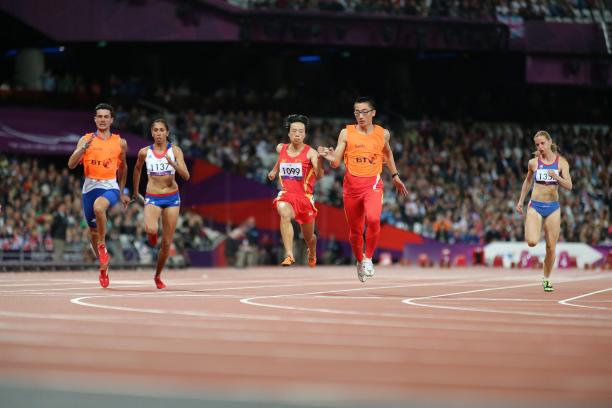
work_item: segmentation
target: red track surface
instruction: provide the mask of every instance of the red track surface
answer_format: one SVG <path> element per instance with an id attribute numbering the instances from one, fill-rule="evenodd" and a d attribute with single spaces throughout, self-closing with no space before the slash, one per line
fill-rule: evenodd
<path id="1" fill-rule="evenodd" d="M 80 386 L 213 394 L 218 395 L 263 395 L 270 400 L 339 402 L 356 401 L 373 404 L 408 401 L 467 402 L 478 404 L 500 401 L 537 406 L 549 404 L 612 406 L 612 272 L 554 271 L 555 293 L 543 293 L 539 271 L 472 269 L 437 270 L 433 269 L 377 268 L 377 276 L 364 284 L 358 282 L 354 268 L 321 267 L 311 268 L 272 268 L 169 271 L 163 276 L 168 289 L 156 290 L 151 273 L 111 270 L 109 289 L 99 288 L 96 272 L 10 273 L 0 274 L 0 381 L 36 385 L 61 384 L 78 390 Z"/>

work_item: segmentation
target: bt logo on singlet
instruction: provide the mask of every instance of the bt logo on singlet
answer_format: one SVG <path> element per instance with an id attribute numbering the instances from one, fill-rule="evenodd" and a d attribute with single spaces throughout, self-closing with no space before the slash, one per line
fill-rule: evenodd
<path id="1" fill-rule="evenodd" d="M 355 157 L 355 161 L 358 163 L 368 163 L 373 164 L 374 162 L 374 158 L 360 157 Z"/>
<path id="2" fill-rule="evenodd" d="M 108 168 L 111 166 L 112 160 L 110 159 L 106 159 L 102 161 L 98 160 L 90 160 L 90 164 L 96 166 L 102 166 L 106 168 Z"/>

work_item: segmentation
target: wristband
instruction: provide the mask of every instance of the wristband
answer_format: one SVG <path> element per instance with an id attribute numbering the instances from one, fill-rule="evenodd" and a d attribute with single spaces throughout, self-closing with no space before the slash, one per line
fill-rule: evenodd
<path id="1" fill-rule="evenodd" d="M 399 176 L 399 173 L 397 172 L 391 175 L 392 179 L 396 176 Z"/>

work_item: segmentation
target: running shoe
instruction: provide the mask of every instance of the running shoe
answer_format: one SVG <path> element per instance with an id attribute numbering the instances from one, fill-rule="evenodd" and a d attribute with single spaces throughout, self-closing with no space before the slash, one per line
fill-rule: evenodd
<path id="1" fill-rule="evenodd" d="M 109 286 L 109 282 L 108 269 L 100 269 L 99 280 L 100 284 L 102 288 L 106 288 Z"/>
<path id="2" fill-rule="evenodd" d="M 364 271 L 365 276 L 369 278 L 374 276 L 375 273 L 373 263 L 371 259 L 372 258 L 365 258 L 365 256 L 362 262 L 362 267 Z"/>
<path id="3" fill-rule="evenodd" d="M 358 278 L 360 281 L 365 283 L 367 278 L 365 271 L 363 267 L 363 262 L 359 262 L 358 260 L 357 265 L 357 274 Z"/>
<path id="4" fill-rule="evenodd" d="M 295 259 L 292 256 L 288 255 L 287 255 L 281 264 L 281 265 L 285 267 L 290 266 L 295 263 Z"/>
<path id="5" fill-rule="evenodd" d="M 315 255 L 311 257 L 310 249 L 308 247 L 307 251 L 308 255 L 308 265 L 311 267 L 315 267 L 317 262 L 316 253 L 316 249 L 314 254 Z"/>
<path id="6" fill-rule="evenodd" d="M 161 276 L 157 275 L 156 275 L 154 279 L 157 289 L 164 289 L 166 286 L 162 280 L 161 281 Z"/>
<path id="7" fill-rule="evenodd" d="M 554 290 L 554 289 L 552 285 L 548 279 L 543 279 L 542 282 L 543 288 L 545 292 L 553 292 Z"/>
<path id="8" fill-rule="evenodd" d="M 147 234 L 148 241 L 151 246 L 154 247 L 155 247 L 157 243 L 158 237 L 157 233 L 155 234 Z"/>

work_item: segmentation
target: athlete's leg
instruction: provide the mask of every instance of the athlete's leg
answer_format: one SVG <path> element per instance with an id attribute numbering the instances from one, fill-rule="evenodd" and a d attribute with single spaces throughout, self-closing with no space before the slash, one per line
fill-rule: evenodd
<path id="1" fill-rule="evenodd" d="M 169 256 L 170 248 L 172 244 L 178 218 L 180 211 L 180 206 L 173 206 L 163 209 L 162 214 L 162 238 L 158 254 L 156 268 L 155 281 L 158 289 L 163 289 L 165 286 L 161 280 L 160 276 L 163 269 Z"/>
<path id="2" fill-rule="evenodd" d="M 158 227 L 159 223 L 159 219 L 162 214 L 162 208 L 152 204 L 146 204 L 144 210 L 145 232 L 151 245 L 155 246 L 157 242 Z"/>
<path id="3" fill-rule="evenodd" d="M 541 236 L 542 222 L 542 217 L 533 207 L 528 207 L 527 210 L 525 222 L 525 240 L 530 247 L 536 246 L 539 241 Z"/>
<path id="4" fill-rule="evenodd" d="M 281 201 L 277 201 L 276 205 L 277 211 L 280 217 L 280 230 L 284 248 L 287 257 L 291 257 L 292 260 L 294 260 L 293 248 L 294 232 L 291 220 L 295 217 L 295 213 L 293 207 L 287 202 Z"/>
<path id="5" fill-rule="evenodd" d="M 91 248 L 93 251 L 96 258 L 99 258 L 98 245 L 98 234 L 97 229 L 96 227 L 93 227 L 89 228 L 89 235 L 91 244 Z"/>
<path id="6" fill-rule="evenodd" d="M 91 244 L 92 249 L 96 258 L 99 258 L 98 245 L 98 236 L 96 220 L 96 216 L 94 212 L 94 203 L 97 198 L 101 196 L 104 191 L 102 190 L 94 190 L 86 193 L 83 193 L 81 198 L 82 202 L 83 214 L 89 228 L 89 236 Z"/>
<path id="7" fill-rule="evenodd" d="M 349 239 L 353 253 L 360 264 L 363 260 L 363 250 L 364 242 L 363 238 L 365 219 L 365 210 L 363 197 L 353 197 L 344 195 L 344 206 L 345 214 L 349 227 Z"/>
<path id="8" fill-rule="evenodd" d="M 556 246 L 560 233 L 560 210 L 556 210 L 547 217 L 544 221 L 544 232 L 546 243 L 546 254 L 544 262 L 544 278 L 548 279 L 551 273 L 556 257 Z"/>
<path id="9" fill-rule="evenodd" d="M 307 224 L 301 224 L 301 231 L 307 246 L 308 250 L 308 262 L 309 266 L 314 267 L 316 264 L 316 247 L 317 239 L 314 233 L 315 221 Z"/>
<path id="10" fill-rule="evenodd" d="M 98 239 L 98 244 L 105 244 L 106 225 L 107 219 L 106 211 L 107 211 L 110 205 L 109 201 L 106 197 L 100 196 L 94 202 L 93 208 L 96 220 Z"/>
<path id="11" fill-rule="evenodd" d="M 367 193 L 364 204 L 366 216 L 366 235 L 365 242 L 366 249 L 365 254 L 366 258 L 371 259 L 373 256 L 379 241 L 380 233 L 380 220 L 382 209 L 382 204 L 383 192 L 381 188 L 376 190 L 372 190 Z"/>

